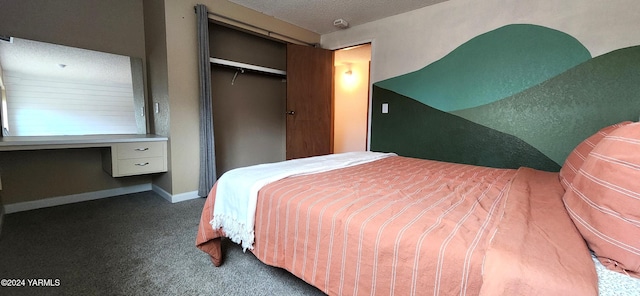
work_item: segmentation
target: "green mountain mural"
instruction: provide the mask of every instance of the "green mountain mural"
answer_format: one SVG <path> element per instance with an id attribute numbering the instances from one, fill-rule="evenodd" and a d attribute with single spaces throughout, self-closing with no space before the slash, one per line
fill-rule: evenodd
<path id="1" fill-rule="evenodd" d="M 371 150 L 396 152 L 400 155 L 495 167 L 513 168 L 523 166 L 552 171 L 558 171 L 566 157 L 577 144 L 604 126 L 627 120 L 636 121 L 640 115 L 640 46 L 619 49 L 592 59 L 584 46 L 574 38 L 562 32 L 540 26 L 519 24 L 505 26 L 478 36 L 465 43 L 441 59 L 417 71 L 375 83 L 372 95 L 371 138 Z M 382 103 L 389 103 L 389 113 L 384 114 L 379 111 Z"/>
<path id="2" fill-rule="evenodd" d="M 515 137 L 483 126 L 443 111 L 433 108 L 397 93 L 373 85 L 374 95 L 373 106 L 379 106 L 383 103 L 388 103 L 390 107 L 388 115 L 377 112 L 372 113 L 371 136 L 371 150 L 375 151 L 394 152 L 400 155 L 429 159 L 501 168 L 517 168 L 521 166 L 525 166 L 542 170 L 555 171 L 559 170 L 560 166 L 530 145 Z"/>
<path id="3" fill-rule="evenodd" d="M 485 126 L 520 138 L 547 155 L 557 163 L 562 164 L 573 147 L 602 127 L 625 120 L 637 121 L 640 114 L 640 45 L 614 51 L 592 59 L 540 84 L 497 102 L 451 113 Z"/>
<path id="4" fill-rule="evenodd" d="M 502 27 L 478 36 L 463 44 L 441 59 L 417 71 L 375 83 L 378 87 L 387 89 L 411 98 L 437 109 L 447 112 L 475 107 L 490 103 L 515 94 L 547 80 L 591 58 L 590 52 L 577 40 L 566 33 L 540 26 L 527 24 L 514 24 Z"/>

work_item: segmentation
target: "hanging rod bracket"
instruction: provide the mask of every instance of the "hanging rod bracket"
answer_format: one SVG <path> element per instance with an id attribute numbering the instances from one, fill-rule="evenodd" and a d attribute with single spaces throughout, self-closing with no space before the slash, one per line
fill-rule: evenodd
<path id="1" fill-rule="evenodd" d="M 232 79 L 231 84 L 232 85 L 234 85 L 236 79 L 239 73 L 244 74 L 244 69 L 242 68 L 238 68 L 235 73 Z"/>

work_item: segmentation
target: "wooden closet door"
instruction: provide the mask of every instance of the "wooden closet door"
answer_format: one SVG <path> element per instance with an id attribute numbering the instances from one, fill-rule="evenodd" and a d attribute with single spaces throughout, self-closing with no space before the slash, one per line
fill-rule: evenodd
<path id="1" fill-rule="evenodd" d="M 287 87 L 286 158 L 291 159 L 311 156 L 331 154 L 333 150 L 333 51 L 305 46 L 289 44 L 287 48 Z"/>

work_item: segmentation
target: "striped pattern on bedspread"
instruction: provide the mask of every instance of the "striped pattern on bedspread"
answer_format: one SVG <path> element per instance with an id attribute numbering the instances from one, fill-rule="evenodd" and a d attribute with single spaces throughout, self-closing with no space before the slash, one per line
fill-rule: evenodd
<path id="1" fill-rule="evenodd" d="M 317 174 L 287 178 L 263 187 L 259 194 L 255 227 L 256 238 L 253 252 L 262 262 L 284 268 L 330 295 L 478 295 L 482 283 L 481 266 L 492 230 L 498 222 L 507 185 L 516 171 L 408 158 L 396 156 L 353 167 Z"/>

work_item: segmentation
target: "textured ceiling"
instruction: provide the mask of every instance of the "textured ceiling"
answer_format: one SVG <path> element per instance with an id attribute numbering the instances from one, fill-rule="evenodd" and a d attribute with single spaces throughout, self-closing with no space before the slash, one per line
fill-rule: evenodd
<path id="1" fill-rule="evenodd" d="M 447 0 L 262 0 L 258 1 L 254 0 L 228 0 L 235 3 L 306 29 L 321 34 L 326 34 L 340 29 L 333 26 L 333 21 L 337 19 L 343 19 L 348 22 L 350 26 L 354 26 L 435 4 L 446 1 Z"/>

